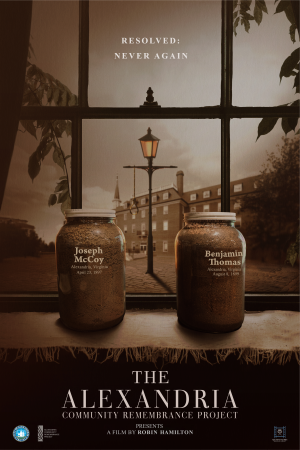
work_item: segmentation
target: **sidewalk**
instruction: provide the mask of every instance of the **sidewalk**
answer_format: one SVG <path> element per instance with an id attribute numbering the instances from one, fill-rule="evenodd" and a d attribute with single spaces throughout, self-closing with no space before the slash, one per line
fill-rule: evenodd
<path id="1" fill-rule="evenodd" d="M 55 254 L 44 254 L 40 258 L 28 257 L 8 258 L 0 263 L 1 282 L 0 287 L 0 292 L 57 292 L 57 279 L 55 259 Z M 126 293 L 154 293 L 167 294 L 176 293 L 176 285 L 175 264 L 174 257 L 170 256 L 155 256 L 153 261 L 154 271 L 154 275 L 145 274 L 147 267 L 147 257 L 140 257 L 126 262 Z M 299 293 L 299 266 L 294 267 L 272 263 L 262 263 L 258 261 L 247 261 L 246 266 L 246 292 L 259 293 Z"/>

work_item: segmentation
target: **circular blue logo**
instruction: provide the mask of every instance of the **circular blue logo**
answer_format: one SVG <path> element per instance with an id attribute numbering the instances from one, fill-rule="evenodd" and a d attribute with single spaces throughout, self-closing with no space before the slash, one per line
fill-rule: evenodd
<path id="1" fill-rule="evenodd" d="M 27 427 L 22 425 L 20 425 L 13 429 L 13 436 L 16 441 L 22 442 L 26 441 L 29 437 L 30 433 Z"/>

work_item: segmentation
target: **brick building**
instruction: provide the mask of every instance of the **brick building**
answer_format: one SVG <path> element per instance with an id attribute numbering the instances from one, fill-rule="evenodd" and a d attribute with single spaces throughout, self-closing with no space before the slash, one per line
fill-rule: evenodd
<path id="1" fill-rule="evenodd" d="M 174 255 L 174 242 L 177 234 L 183 226 L 183 214 L 187 212 L 198 212 L 221 211 L 221 185 L 216 185 L 184 192 L 183 185 L 184 174 L 181 170 L 176 173 L 177 181 L 177 185 L 173 184 L 165 186 L 152 190 L 152 224 L 153 244 L 154 254 L 161 255 Z M 138 214 L 134 216 L 130 212 L 131 200 L 120 203 L 118 181 L 117 179 L 115 194 L 113 201 L 116 206 L 117 225 L 123 230 L 126 240 L 127 248 L 137 252 L 147 252 L 148 225 L 149 223 L 149 192 L 144 192 L 136 196 L 139 210 Z M 235 226 L 242 229 L 247 216 L 240 212 L 240 203 L 242 196 L 254 191 L 256 187 L 256 176 L 253 176 L 231 182 L 230 193 L 230 210 L 238 215 Z"/>

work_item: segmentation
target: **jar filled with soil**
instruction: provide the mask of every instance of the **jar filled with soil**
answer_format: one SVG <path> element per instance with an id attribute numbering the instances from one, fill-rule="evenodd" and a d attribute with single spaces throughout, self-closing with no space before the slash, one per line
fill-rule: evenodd
<path id="1" fill-rule="evenodd" d="M 177 235 L 175 242 L 175 257 L 177 288 L 177 313 L 180 324 L 195 330 L 214 333 L 230 332 L 239 329 L 243 323 L 244 317 L 245 269 L 246 245 L 244 237 L 235 227 L 236 213 L 214 212 L 210 213 L 184 213 L 185 226 Z"/>
<path id="2" fill-rule="evenodd" d="M 73 330 L 85 331 L 106 329 L 116 325 L 122 321 L 125 311 L 125 239 L 123 233 L 115 224 L 115 210 L 89 210 L 71 209 L 65 211 L 66 220 L 64 225 L 59 232 L 56 239 L 56 258 L 58 278 L 59 306 L 60 317 L 64 325 Z"/>

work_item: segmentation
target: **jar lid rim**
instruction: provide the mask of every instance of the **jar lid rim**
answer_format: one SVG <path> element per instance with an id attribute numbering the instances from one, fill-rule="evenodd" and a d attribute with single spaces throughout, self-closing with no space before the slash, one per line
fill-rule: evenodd
<path id="1" fill-rule="evenodd" d="M 184 219 L 187 220 L 218 220 L 222 221 L 227 220 L 232 221 L 236 221 L 236 213 L 224 212 L 190 212 L 184 214 Z"/>
<path id="2" fill-rule="evenodd" d="M 64 213 L 66 217 L 98 217 L 111 218 L 115 218 L 116 214 L 115 210 L 103 209 L 98 209 L 84 208 L 82 209 L 66 209 Z"/>

